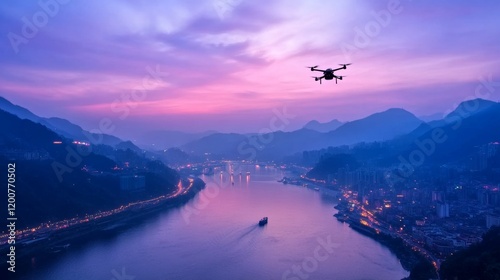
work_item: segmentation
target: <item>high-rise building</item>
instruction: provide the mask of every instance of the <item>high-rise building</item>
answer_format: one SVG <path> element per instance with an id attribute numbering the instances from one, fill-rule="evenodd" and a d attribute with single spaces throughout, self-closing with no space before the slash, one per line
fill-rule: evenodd
<path id="1" fill-rule="evenodd" d="M 489 228 L 493 226 L 500 226 L 500 213 L 496 212 L 497 213 L 491 213 L 486 216 L 486 222 L 487 228 Z"/>
<path id="2" fill-rule="evenodd" d="M 436 215 L 440 218 L 445 218 L 450 216 L 449 211 L 449 204 L 447 203 L 443 203 L 439 202 L 441 203 L 437 203 L 436 208 Z"/>

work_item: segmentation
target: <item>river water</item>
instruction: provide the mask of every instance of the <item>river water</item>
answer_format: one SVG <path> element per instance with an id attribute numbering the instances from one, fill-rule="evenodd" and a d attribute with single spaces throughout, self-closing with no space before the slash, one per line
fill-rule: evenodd
<path id="1" fill-rule="evenodd" d="M 125 230 L 112 238 L 100 239 L 87 243 L 83 246 L 74 246 L 56 259 L 41 266 L 34 263 L 35 270 L 22 279 L 63 280 L 103 279 L 110 280 L 181 280 L 200 279 L 206 280 L 239 279 L 259 280 L 284 279 L 296 280 L 305 279 L 373 279 L 388 280 L 405 278 L 409 273 L 402 268 L 398 259 L 387 248 L 349 228 L 347 224 L 340 223 L 332 215 L 337 211 L 333 208 L 337 200 L 335 194 L 322 189 L 318 191 L 293 185 L 284 185 L 275 181 L 284 176 L 280 170 L 269 167 L 245 166 L 235 170 L 232 182 L 229 173 L 201 177 L 208 185 L 196 198 L 179 208 L 167 210 L 140 224 Z M 257 223 L 264 216 L 269 216 L 269 223 L 260 228 Z"/>

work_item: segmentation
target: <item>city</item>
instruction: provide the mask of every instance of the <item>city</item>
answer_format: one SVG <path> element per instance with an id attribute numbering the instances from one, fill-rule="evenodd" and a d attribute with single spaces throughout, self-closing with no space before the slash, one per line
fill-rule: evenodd
<path id="1" fill-rule="evenodd" d="M 498 1 L 366 0 L 311 1 L 281 0 L 265 2 L 234 0 L 105 1 L 24 0 L 0 4 L 1 31 L 0 52 L 0 178 L 4 178 L 0 238 L 0 278 L 29 280 L 144 279 L 156 280 L 297 279 L 438 280 L 500 280 L 500 74 Z"/>

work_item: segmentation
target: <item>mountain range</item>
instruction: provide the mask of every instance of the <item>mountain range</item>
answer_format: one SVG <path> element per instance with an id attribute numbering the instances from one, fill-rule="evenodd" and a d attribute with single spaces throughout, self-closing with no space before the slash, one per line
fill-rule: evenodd
<path id="1" fill-rule="evenodd" d="M 321 123 L 316 120 L 313 120 L 307 123 L 303 128 L 306 129 L 313 130 L 319 132 L 329 132 L 334 130 L 341 126 L 343 123 L 336 119 L 334 119 L 330 121 L 325 123 Z"/>
<path id="2" fill-rule="evenodd" d="M 96 145 L 85 145 L 74 143 L 72 139 L 64 137 L 40 123 L 27 119 L 22 119 L 15 115 L 0 109 L 0 163 L 5 166 L 9 163 L 14 163 L 16 167 L 16 193 L 21 199 L 16 202 L 18 215 L 24 218 L 18 222 L 20 227 L 38 224 L 48 220 L 57 220 L 115 208 L 122 204 L 168 193 L 173 191 L 179 179 L 178 173 L 157 161 L 151 160 L 135 152 L 131 142 L 121 142 L 116 146 L 123 146 L 123 150 L 102 144 Z M 143 176 L 145 180 L 144 191 L 139 193 L 129 193 L 121 191 L 120 178 L 131 174 Z M 27 113 L 23 109 L 20 113 Z"/>
<path id="3" fill-rule="evenodd" d="M 179 147 L 191 142 L 209 135 L 217 133 L 217 131 L 209 131 L 197 133 L 192 133 L 179 131 L 169 130 L 157 130 L 146 132 L 135 137 L 135 143 L 139 146 L 145 149 L 150 150 L 165 150 L 171 148 Z"/>
<path id="4" fill-rule="evenodd" d="M 176 131 L 154 131 L 140 136 L 140 141 L 151 150 L 166 150 L 170 147 L 178 147 L 189 155 L 231 158 L 273 160 L 304 151 L 320 149 L 345 145 L 353 145 L 357 143 L 384 142 L 390 143 L 393 150 L 403 151 L 415 149 L 415 140 L 431 137 L 433 129 L 441 128 L 451 137 L 463 137 L 455 141 L 448 143 L 445 148 L 439 150 L 433 157 L 447 157 L 459 148 L 461 144 L 468 145 L 468 152 L 472 144 L 481 144 L 481 139 L 495 141 L 496 135 L 491 131 L 500 131 L 494 124 L 489 124 L 489 129 L 484 129 L 475 134 L 471 132 L 474 128 L 481 127 L 497 118 L 498 103 L 489 100 L 473 99 L 461 103 L 442 119 L 424 122 L 408 111 L 398 108 L 393 108 L 356 120 L 343 123 L 335 119 L 329 122 L 323 123 L 312 121 L 308 123 L 301 129 L 289 132 L 278 131 L 264 134 L 257 134 L 219 133 L 212 131 L 201 133 L 188 133 Z M 59 118 L 43 118 L 36 115 L 21 106 L 15 105 L 0 96 L 0 108 L 21 118 L 40 123 L 61 136 L 71 139 L 83 139 L 88 132 L 67 120 Z M 138 153 L 142 150 L 130 141 L 124 141 L 112 135 L 103 135 L 104 143 L 117 149 L 130 149 Z M 470 139 L 469 143 L 463 143 L 465 139 Z"/>
<path id="5" fill-rule="evenodd" d="M 423 165 L 432 165 L 436 166 L 449 165 L 464 167 L 474 170 L 500 168 L 500 103 L 477 99 L 464 101 L 444 119 L 438 122 L 423 123 L 414 130 L 407 134 L 388 141 L 381 141 L 354 145 L 350 147 L 329 148 L 304 152 L 301 156 L 304 163 L 316 165 L 309 173 L 317 178 L 325 178 L 326 175 L 335 171 L 332 161 L 338 161 L 335 156 L 341 154 L 347 154 L 359 161 L 374 166 L 396 167 L 405 177 L 412 174 L 414 169 Z M 469 109 L 464 111 L 464 107 Z"/>
<path id="6" fill-rule="evenodd" d="M 247 158 L 274 159 L 305 150 L 319 149 L 331 146 L 349 145 L 361 142 L 367 142 L 389 140 L 395 137 L 409 133 L 424 123 L 405 109 L 390 109 L 383 112 L 370 115 L 365 118 L 341 124 L 331 132 L 321 132 L 304 128 L 290 132 L 279 131 L 265 134 L 224 134 L 220 133 L 207 136 L 182 146 L 185 151 L 198 154 L 202 153 L 217 154 L 226 157 Z"/>
<path id="7" fill-rule="evenodd" d="M 43 125 L 60 135 L 68 138 L 83 141 L 87 139 L 102 139 L 99 144 L 109 145 L 114 147 L 124 141 L 119 138 L 108 134 L 97 134 L 86 131 L 79 126 L 65 119 L 55 117 L 47 118 L 41 117 L 36 115 L 27 109 L 23 107 L 13 104 L 6 99 L 0 96 L 0 109 L 17 116 L 22 119 L 26 119 Z M 133 149 L 139 150 L 138 146 Z"/>

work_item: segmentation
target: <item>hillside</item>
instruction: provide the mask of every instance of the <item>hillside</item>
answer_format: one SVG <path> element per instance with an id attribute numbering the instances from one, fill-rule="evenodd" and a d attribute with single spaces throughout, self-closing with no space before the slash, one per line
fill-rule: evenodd
<path id="1" fill-rule="evenodd" d="M 129 149 L 125 150 L 116 150 L 108 145 L 92 146 L 79 145 L 72 143 L 72 139 L 63 138 L 45 126 L 0 110 L 0 164 L 6 167 L 8 163 L 16 163 L 16 197 L 20 198 L 16 202 L 17 214 L 24 219 L 18 221 L 19 227 L 26 227 L 50 220 L 57 220 L 114 208 L 125 203 L 172 192 L 180 176 L 173 170 L 165 166 L 160 162 L 155 162 L 148 160 Z M 137 174 L 145 177 L 145 187 L 144 191 L 136 193 L 123 192 L 120 188 L 120 175 Z"/>
<path id="2" fill-rule="evenodd" d="M 473 245 L 468 248 L 458 252 L 449 257 L 441 264 L 440 273 L 442 280 L 468 280 L 472 279 L 491 280 L 496 280 L 500 279 L 500 227 L 493 227 L 483 236 L 483 240 L 478 244 Z"/>

